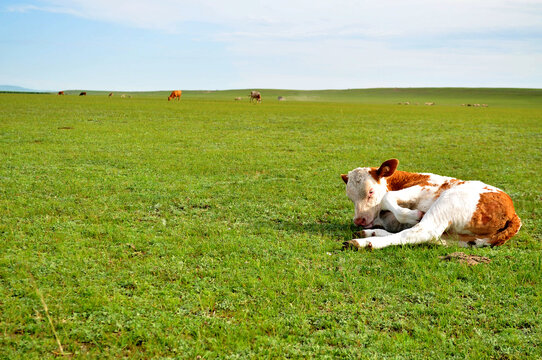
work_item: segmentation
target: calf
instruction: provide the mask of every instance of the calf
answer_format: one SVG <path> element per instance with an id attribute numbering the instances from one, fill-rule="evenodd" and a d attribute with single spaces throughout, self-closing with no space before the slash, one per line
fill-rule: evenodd
<path id="1" fill-rule="evenodd" d="M 501 190 L 478 181 L 462 181 L 454 178 L 425 173 L 412 173 L 396 170 L 399 163 L 397 159 L 391 159 L 384 162 L 379 168 L 369 167 L 355 169 L 341 176 L 346 185 L 347 196 L 353 201 L 355 208 L 354 224 L 366 228 L 360 233 L 363 238 L 350 240 L 348 244 L 357 248 L 367 247 L 374 248 L 381 248 L 393 245 L 423 243 L 439 237 L 445 240 L 459 240 L 459 246 L 500 246 L 517 233 L 521 226 L 521 222 L 515 211 L 511 198 Z M 389 211 L 399 223 L 413 226 L 397 233 L 390 233 L 398 229 L 394 220 L 389 218 L 389 214 L 382 211 Z M 385 229 L 371 229 L 377 225 L 383 226 Z M 386 219 L 380 214 L 386 214 Z"/>

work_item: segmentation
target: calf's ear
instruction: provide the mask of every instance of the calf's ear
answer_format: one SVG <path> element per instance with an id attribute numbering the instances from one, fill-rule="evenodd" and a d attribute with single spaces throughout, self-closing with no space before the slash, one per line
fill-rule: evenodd
<path id="1" fill-rule="evenodd" d="M 377 174 L 378 178 L 391 176 L 395 171 L 396 170 L 399 163 L 400 162 L 396 159 L 389 159 L 382 163 L 380 167 L 377 171 Z"/>
<path id="2" fill-rule="evenodd" d="M 348 182 L 348 175 L 346 174 L 341 174 L 341 177 L 345 184 L 349 183 Z"/>

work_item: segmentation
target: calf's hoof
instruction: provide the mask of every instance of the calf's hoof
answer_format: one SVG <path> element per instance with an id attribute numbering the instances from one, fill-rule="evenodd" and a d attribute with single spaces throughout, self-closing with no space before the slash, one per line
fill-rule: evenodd
<path id="1" fill-rule="evenodd" d="M 358 250 L 362 248 L 365 248 L 372 249 L 372 244 L 371 242 L 364 239 L 354 239 L 349 241 L 343 242 L 343 250 Z"/>

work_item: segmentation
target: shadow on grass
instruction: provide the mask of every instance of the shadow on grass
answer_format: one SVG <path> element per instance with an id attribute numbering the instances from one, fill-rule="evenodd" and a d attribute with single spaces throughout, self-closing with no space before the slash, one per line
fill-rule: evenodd
<path id="1" fill-rule="evenodd" d="M 342 240 L 352 236 L 355 233 L 362 229 L 352 225 L 347 222 L 314 222 L 310 223 L 304 222 L 278 221 L 273 221 L 269 224 L 275 229 L 289 232 L 304 233 L 308 233 L 322 235 L 327 235 Z"/>

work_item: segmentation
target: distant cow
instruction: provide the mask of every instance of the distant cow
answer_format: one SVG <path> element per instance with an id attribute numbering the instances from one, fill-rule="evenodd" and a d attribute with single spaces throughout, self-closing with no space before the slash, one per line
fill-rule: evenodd
<path id="1" fill-rule="evenodd" d="M 277 100 L 279 101 L 283 101 L 286 99 L 282 96 L 278 96 Z"/>
<path id="2" fill-rule="evenodd" d="M 259 104 L 261 101 L 261 96 L 260 92 L 256 91 L 251 91 L 250 98 L 250 102 L 251 102 L 255 99 Z"/>
<path id="3" fill-rule="evenodd" d="M 238 101 L 242 100 L 242 98 L 241 97 L 237 97 L 233 100 Z"/>
<path id="4" fill-rule="evenodd" d="M 58 95 L 65 95 L 64 91 L 60 91 L 59 90 Z"/>
<path id="5" fill-rule="evenodd" d="M 432 106 L 436 104 L 433 102 L 426 102 L 425 105 Z"/>
<path id="6" fill-rule="evenodd" d="M 88 94 L 86 92 L 82 92 L 78 95 L 81 96 L 85 96 Z"/>
<path id="7" fill-rule="evenodd" d="M 180 90 L 175 90 L 174 92 L 173 90 L 168 98 L 168 101 L 172 100 L 170 99 L 175 99 L 179 100 L 181 99 L 182 91 Z"/>
<path id="8" fill-rule="evenodd" d="M 111 97 L 113 96 L 113 92 L 110 92 L 108 96 Z"/>

